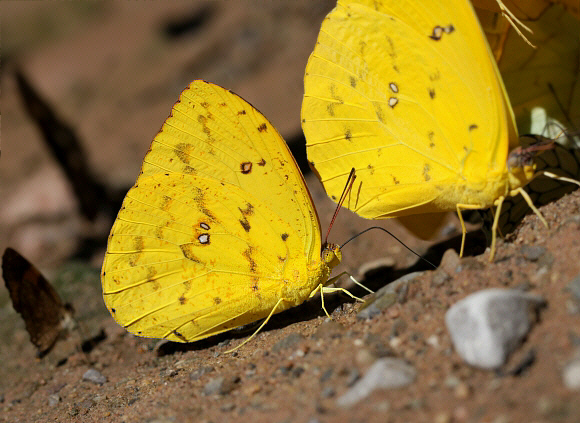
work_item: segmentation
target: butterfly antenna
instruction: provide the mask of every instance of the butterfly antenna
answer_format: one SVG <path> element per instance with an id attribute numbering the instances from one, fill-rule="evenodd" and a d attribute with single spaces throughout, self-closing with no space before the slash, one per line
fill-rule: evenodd
<path id="1" fill-rule="evenodd" d="M 437 266 L 421 256 L 405 244 L 393 234 L 391 232 L 384 228 L 376 226 L 368 228 L 350 238 L 340 246 L 341 251 L 345 245 L 353 240 L 359 236 L 371 230 L 376 229 L 382 230 L 388 234 L 397 241 L 409 251 L 415 255 L 420 259 L 424 261 L 430 265 L 434 268 L 437 268 Z"/>
<path id="2" fill-rule="evenodd" d="M 574 125 L 570 116 L 568 112 L 562 103 L 553 86 L 550 82 L 547 85 L 549 90 L 553 96 L 554 100 L 555 100 L 558 107 L 565 118 L 566 119 L 569 126 L 574 127 Z"/>
<path id="3" fill-rule="evenodd" d="M 356 178 L 355 172 L 355 168 L 352 168 L 350 172 L 344 189 L 339 200 L 333 216 L 328 228 L 324 244 L 327 244 L 329 234 L 332 227 L 345 199 L 347 195 L 351 190 L 354 182 Z"/>

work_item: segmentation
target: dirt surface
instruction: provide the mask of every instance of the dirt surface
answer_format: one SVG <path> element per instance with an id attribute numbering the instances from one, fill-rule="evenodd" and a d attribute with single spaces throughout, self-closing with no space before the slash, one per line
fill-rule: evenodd
<path id="1" fill-rule="evenodd" d="M 535 215 L 528 215 L 517 229 L 498 245 L 496 262 L 489 264 L 483 234 L 475 230 L 468 238 L 468 256 L 460 260 L 450 248 L 458 248 L 457 222 L 452 215 L 434 242 L 416 240 L 394 221 L 377 222 L 439 266 L 416 277 L 393 305 L 369 321 L 356 318 L 360 305 L 338 295 L 327 298 L 331 321 L 324 316 L 318 298 L 276 316 L 256 338 L 232 354 L 223 353 L 243 341 L 254 328 L 237 331 L 189 345 L 165 344 L 131 336 L 115 324 L 102 303 L 99 271 L 112 218 L 104 214 L 92 224 L 81 218 L 71 187 L 23 110 L 13 79 L 17 65 L 81 138 L 93 169 L 108 187 L 128 188 L 136 177 L 143 156 L 181 90 L 194 78 L 206 79 L 232 89 L 260 109 L 291 143 L 301 165 L 305 161 L 299 119 L 303 71 L 322 20 L 334 2 L 251 2 L 197 3 L 193 2 L 138 2 L 1 2 L 3 46 L 2 99 L 2 165 L 0 172 L 3 206 L 0 210 L 0 247 L 12 246 L 37 265 L 76 309 L 80 330 L 59 343 L 47 357 L 37 360 L 20 316 L 14 312 L 3 284 L 0 288 L 0 411 L 0 422 L 33 421 L 213 422 L 226 421 L 287 422 L 580 422 L 580 392 L 566 389 L 562 381 L 562 369 L 580 347 L 580 308 L 567 286 L 580 272 L 580 191 L 540 209 L 551 227 L 547 231 Z M 500 372 L 484 371 L 468 367 L 453 350 L 443 319 L 449 306 L 470 293 L 488 287 L 518 287 L 548 300 L 529 336 Z M 392 239 L 376 230 L 345 246 L 342 267 L 375 290 L 410 272 L 429 268 Z M 417 370 L 417 380 L 406 388 L 376 391 L 351 408 L 340 408 L 335 402 L 380 357 L 402 357 Z M 345 210 L 334 225 L 330 240 L 342 242 L 371 224 Z M 326 228 L 335 209 L 313 174 L 305 175 L 319 213 L 322 227 Z M 81 341 L 96 336 L 103 330 L 106 337 L 86 354 L 77 351 Z M 87 369 L 95 369 L 106 381 L 82 380 Z M 363 296 L 361 289 L 351 288 L 354 294 Z M 541 247 L 531 255 L 529 246 Z"/>

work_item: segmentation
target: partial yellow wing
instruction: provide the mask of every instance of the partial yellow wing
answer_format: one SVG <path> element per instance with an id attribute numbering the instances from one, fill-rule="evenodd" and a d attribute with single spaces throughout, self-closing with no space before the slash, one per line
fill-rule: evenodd
<path id="1" fill-rule="evenodd" d="M 137 182 L 127 195 L 111 231 L 102 272 L 102 283 L 105 302 L 116 321 L 134 334 L 185 342 L 197 340 L 254 321 L 303 302 L 318 285 L 325 282 L 331 269 L 320 258 L 321 242 L 318 218 L 303 179 L 284 141 L 264 116 L 238 96 L 218 86 L 195 80 L 182 94 L 147 153 Z"/>
<path id="2" fill-rule="evenodd" d="M 443 2 L 391 1 L 375 2 L 370 1 L 340 1 L 323 23 L 316 46 L 306 68 L 302 121 L 309 159 L 332 199 L 338 198 L 346 175 L 354 165 L 357 172 L 357 181 L 345 206 L 364 217 L 379 218 L 452 210 L 460 203 L 488 207 L 505 191 L 508 144 L 517 138 L 511 110 L 493 59 L 469 2 L 457 0 Z"/>

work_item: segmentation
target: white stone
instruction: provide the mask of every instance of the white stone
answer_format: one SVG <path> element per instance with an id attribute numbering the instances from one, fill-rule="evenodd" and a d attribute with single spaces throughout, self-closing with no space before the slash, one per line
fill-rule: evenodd
<path id="1" fill-rule="evenodd" d="M 488 369 L 493 369 L 502 366 L 511 352 L 516 349 L 530 329 L 533 322 L 530 311 L 545 303 L 541 297 L 525 293 L 518 290 L 502 289 L 497 288 L 484 290 L 472 294 L 453 305 L 447 312 L 445 318 L 446 325 L 457 353 L 469 364 L 473 366 Z"/>
<path id="2" fill-rule="evenodd" d="M 388 389 L 404 387 L 412 383 L 416 377 L 416 372 L 415 368 L 403 360 L 390 357 L 377 359 L 363 377 L 345 393 L 337 399 L 337 405 L 344 407 L 349 407 L 357 403 L 368 396 L 377 389 Z"/>
<path id="3" fill-rule="evenodd" d="M 566 365 L 563 371 L 563 379 L 565 386 L 569 389 L 576 390 L 580 390 L 580 358 L 577 358 Z"/>

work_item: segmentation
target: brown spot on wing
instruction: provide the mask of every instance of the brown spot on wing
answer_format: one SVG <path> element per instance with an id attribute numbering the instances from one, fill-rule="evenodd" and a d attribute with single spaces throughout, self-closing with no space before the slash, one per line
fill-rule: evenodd
<path id="1" fill-rule="evenodd" d="M 256 271 L 257 265 L 255 261 L 252 256 L 254 248 L 250 246 L 250 247 L 243 252 L 243 256 L 248 260 L 249 264 L 250 271 L 253 273 Z"/>
<path id="2" fill-rule="evenodd" d="M 196 263 L 202 263 L 202 261 L 197 257 L 193 253 L 195 246 L 194 244 L 190 243 L 186 244 L 184 244 L 180 245 L 180 249 L 184 255 L 184 257 Z"/>
<path id="3" fill-rule="evenodd" d="M 179 332 L 177 330 L 173 330 L 172 333 L 177 337 L 184 342 L 187 342 L 187 339 Z"/>
<path id="4" fill-rule="evenodd" d="M 141 236 L 135 236 L 133 239 L 133 248 L 136 252 L 130 255 L 129 258 L 129 263 L 131 267 L 135 267 L 137 265 L 137 261 L 142 252 L 144 248 L 144 244 L 143 237 Z"/>
<path id="5" fill-rule="evenodd" d="M 250 224 L 246 216 L 250 216 L 254 214 L 254 208 L 252 204 L 248 203 L 247 203 L 245 209 L 239 208 L 238 209 L 242 214 L 243 217 L 239 221 L 242 226 L 246 232 L 249 232 L 251 228 Z"/>
<path id="6" fill-rule="evenodd" d="M 428 134 L 428 138 L 430 142 L 428 146 L 432 148 L 435 147 L 435 143 L 433 141 L 435 134 L 433 131 L 430 131 Z"/>
<path id="7" fill-rule="evenodd" d="M 251 203 L 247 203 L 245 209 L 239 208 L 238 208 L 242 215 L 246 216 L 250 216 L 254 214 L 254 208 L 252 204 Z"/>
<path id="8" fill-rule="evenodd" d="M 267 127 L 266 123 L 263 123 L 257 128 L 259 132 L 267 132 Z"/>
<path id="9" fill-rule="evenodd" d="M 433 28 L 432 33 L 432 34 L 428 36 L 433 40 L 438 41 L 442 38 L 443 34 L 449 34 L 453 32 L 455 28 L 452 24 L 448 24 L 450 25 L 443 27 L 438 25 Z"/>
<path id="10" fill-rule="evenodd" d="M 193 155 L 194 149 L 194 147 L 190 144 L 184 143 L 180 143 L 176 145 L 174 150 L 176 155 L 181 162 L 187 165 L 191 164 L 191 159 L 194 154 Z"/>
<path id="11" fill-rule="evenodd" d="M 328 112 L 330 116 L 335 116 L 335 106 L 338 104 L 344 104 L 344 102 L 342 98 L 336 94 L 336 88 L 335 84 L 331 84 L 330 87 L 330 95 L 333 100 L 335 100 L 335 102 L 329 102 L 327 105 L 327 112 Z"/>
<path id="12" fill-rule="evenodd" d="M 243 228 L 246 232 L 249 232 L 251 228 L 251 225 L 250 225 L 248 220 L 244 217 L 243 219 L 239 219 L 239 222 Z"/>
<path id="13" fill-rule="evenodd" d="M 347 129 L 345 132 L 345 140 L 350 141 L 352 139 L 352 135 L 350 129 Z"/>
<path id="14" fill-rule="evenodd" d="M 174 199 L 166 195 L 162 195 L 162 200 L 159 206 L 160 209 L 164 211 L 167 211 L 170 207 Z"/>
<path id="15" fill-rule="evenodd" d="M 430 166 L 427 162 L 424 166 L 423 172 L 423 176 L 425 181 L 429 181 L 431 178 L 429 174 L 430 168 Z"/>
<path id="16" fill-rule="evenodd" d="M 211 132 L 207 124 L 208 117 L 207 117 L 203 115 L 198 115 L 198 121 L 202 126 L 202 131 L 207 135 L 208 141 L 213 141 L 213 139 L 211 137 Z"/>
<path id="17" fill-rule="evenodd" d="M 252 168 L 252 163 L 250 162 L 244 162 L 240 164 L 240 167 L 242 174 L 248 174 L 251 172 Z"/>
<path id="18" fill-rule="evenodd" d="M 154 291 L 160 290 L 161 286 L 156 277 L 157 273 L 157 271 L 154 266 L 148 266 L 147 269 L 147 274 L 146 278 L 147 282 L 151 283 Z"/>
<path id="19" fill-rule="evenodd" d="M 205 195 L 204 191 L 198 187 L 193 187 L 194 191 L 194 200 L 199 211 L 200 211 L 206 216 L 213 222 L 215 222 L 218 220 L 216 218 L 206 206 Z"/>
<path id="20" fill-rule="evenodd" d="M 381 123 L 385 123 L 384 112 L 380 104 L 376 103 L 374 105 L 375 113 L 377 117 L 377 118 Z"/>

